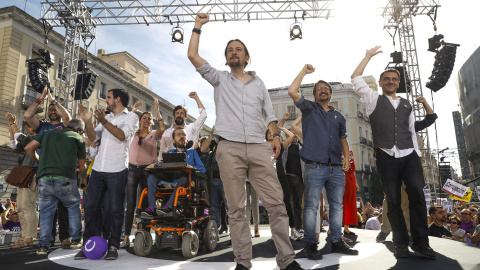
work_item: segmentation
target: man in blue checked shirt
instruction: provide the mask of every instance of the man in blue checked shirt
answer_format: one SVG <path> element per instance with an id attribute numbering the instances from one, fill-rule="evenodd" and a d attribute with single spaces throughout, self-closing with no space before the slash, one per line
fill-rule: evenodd
<path id="1" fill-rule="evenodd" d="M 173 183 L 177 182 L 176 183 L 176 187 L 171 196 L 168 202 L 160 209 L 156 209 L 156 190 L 157 184 L 161 181 L 154 174 L 150 174 L 147 179 L 148 189 L 148 206 L 145 211 L 141 213 L 141 216 L 151 217 L 159 215 L 164 215 L 168 212 L 170 212 L 174 202 L 176 192 L 179 187 L 187 187 L 188 182 L 188 178 L 184 176 L 174 180 Z M 206 173 L 206 168 L 205 168 L 196 151 L 192 149 L 187 150 L 186 147 L 187 143 L 186 134 L 183 127 L 177 127 L 174 131 L 172 140 L 176 148 L 168 151 L 169 153 L 178 152 L 186 152 L 187 156 L 187 167 L 191 167 L 202 173 Z M 146 168 L 161 167 L 161 165 L 155 164 L 151 164 Z"/>

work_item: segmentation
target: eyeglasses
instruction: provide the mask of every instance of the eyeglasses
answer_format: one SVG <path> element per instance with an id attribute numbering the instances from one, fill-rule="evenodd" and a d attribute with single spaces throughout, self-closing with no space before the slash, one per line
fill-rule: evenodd
<path id="1" fill-rule="evenodd" d="M 328 87 L 319 87 L 315 90 L 325 91 L 323 90 L 327 91 L 325 90 L 330 90 L 330 88 Z"/>
<path id="2" fill-rule="evenodd" d="M 381 80 L 386 81 L 398 82 L 399 80 L 399 78 L 395 77 L 392 78 L 386 77 Z"/>

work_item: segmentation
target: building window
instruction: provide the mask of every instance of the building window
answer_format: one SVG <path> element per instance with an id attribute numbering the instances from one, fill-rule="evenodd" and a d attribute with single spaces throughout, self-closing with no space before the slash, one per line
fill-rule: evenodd
<path id="1" fill-rule="evenodd" d="M 146 106 L 146 112 L 152 112 L 152 106 L 149 104 L 144 105 Z"/>
<path id="2" fill-rule="evenodd" d="M 99 97 L 103 99 L 106 99 L 107 95 L 107 84 L 103 82 L 100 83 L 99 92 Z"/>
<path id="3" fill-rule="evenodd" d="M 296 111 L 296 107 L 294 106 L 287 106 L 287 111 L 290 115 L 290 119 L 296 119 L 297 117 Z"/>
<path id="4" fill-rule="evenodd" d="M 109 65 L 114 66 L 118 66 L 118 62 L 114 60 L 110 62 Z"/>
<path id="5" fill-rule="evenodd" d="M 331 102 L 328 104 L 338 110 L 340 110 L 338 106 L 338 102 L 334 101 L 336 102 Z"/>
<path id="6" fill-rule="evenodd" d="M 131 103 L 132 107 L 140 100 L 134 96 L 132 96 L 132 105 Z"/>
<path id="7" fill-rule="evenodd" d="M 35 102 L 36 98 L 35 99 L 35 94 L 36 92 L 32 89 L 27 88 L 25 94 L 24 99 L 24 103 L 31 103 Z"/>
<path id="8" fill-rule="evenodd" d="M 133 71 L 137 73 L 138 72 L 136 66 L 132 65 L 131 68 Z"/>

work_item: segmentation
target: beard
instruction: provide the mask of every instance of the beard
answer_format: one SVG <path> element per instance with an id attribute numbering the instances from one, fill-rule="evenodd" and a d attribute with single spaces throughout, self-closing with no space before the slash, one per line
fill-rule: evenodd
<path id="1" fill-rule="evenodd" d="M 116 105 L 115 103 L 111 104 L 108 104 L 107 102 L 107 107 L 105 111 L 106 115 L 107 114 L 113 111 L 114 111 L 115 107 L 116 109 Z"/>
<path id="2" fill-rule="evenodd" d="M 53 114 L 49 115 L 50 122 L 51 121 L 55 121 L 59 120 L 59 116 L 56 114 Z"/>
<path id="3" fill-rule="evenodd" d="M 179 126 L 184 124 L 184 120 L 181 118 L 179 117 L 175 119 L 175 124 Z"/>
<path id="4" fill-rule="evenodd" d="M 181 139 L 181 140 L 175 143 L 175 146 L 179 148 L 185 148 L 186 146 L 186 141 L 183 139 Z"/>

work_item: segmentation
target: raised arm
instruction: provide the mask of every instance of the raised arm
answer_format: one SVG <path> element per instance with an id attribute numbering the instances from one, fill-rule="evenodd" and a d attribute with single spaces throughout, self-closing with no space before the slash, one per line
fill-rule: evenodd
<path id="1" fill-rule="evenodd" d="M 40 122 L 35 116 L 39 106 L 40 106 L 46 97 L 48 91 L 47 86 L 45 86 L 42 93 L 41 97 L 31 104 L 27 110 L 25 111 L 24 116 L 25 121 L 28 123 L 33 130 L 37 130 L 39 126 Z"/>
<path id="2" fill-rule="evenodd" d="M 90 107 L 90 111 L 87 111 L 82 104 L 78 104 L 78 116 L 82 118 L 84 120 L 85 124 L 86 133 L 88 138 L 91 142 L 95 142 L 96 136 L 92 120 L 93 113 L 93 109 L 91 108 Z"/>
<path id="3" fill-rule="evenodd" d="M 161 138 L 165 130 L 165 124 L 159 110 L 159 104 L 158 99 L 154 98 L 153 97 L 155 106 L 155 111 L 156 111 L 159 123 L 159 129 L 157 129 L 156 134 L 157 138 Z"/>
<path id="4" fill-rule="evenodd" d="M 294 102 L 298 101 L 301 97 L 299 93 L 300 86 L 303 79 L 305 75 L 309 74 L 315 71 L 314 67 L 310 64 L 306 64 L 294 80 L 291 85 L 288 91 L 288 92 L 290 96 L 293 100 Z"/>
<path id="5" fill-rule="evenodd" d="M 302 118 L 302 116 L 299 116 L 296 120 L 292 122 L 291 126 L 297 136 L 298 135 L 302 140 L 303 138 L 303 134 L 302 130 L 298 127 L 301 122 Z"/>
<path id="6" fill-rule="evenodd" d="M 200 149 L 202 153 L 204 153 L 209 152 L 211 141 L 212 143 L 214 131 L 214 127 L 212 127 L 212 130 L 210 136 L 205 139 L 203 143 L 201 145 L 201 149 Z"/>
<path id="7" fill-rule="evenodd" d="M 194 90 L 193 92 L 189 93 L 189 97 L 195 100 L 197 104 L 199 110 L 200 109 L 205 109 L 205 108 L 198 95 Z"/>
<path id="8" fill-rule="evenodd" d="M 94 115 L 95 117 L 103 126 L 105 128 L 116 138 L 121 141 L 125 140 L 127 136 L 122 129 L 119 128 L 108 121 L 105 117 L 106 117 L 106 113 L 104 109 L 100 108 L 100 109 L 95 110 Z"/>
<path id="9" fill-rule="evenodd" d="M 191 62 L 194 66 L 196 68 L 202 67 L 205 62 L 205 60 L 200 56 L 198 51 L 199 47 L 200 33 L 194 32 L 192 32 L 192 34 L 189 45 L 188 50 L 188 57 Z M 197 14 L 195 22 L 194 29 L 199 29 L 197 30 L 201 31 L 202 26 L 209 21 L 209 15 L 204 13 L 200 13 L 198 14 Z"/>
<path id="10" fill-rule="evenodd" d="M 290 114 L 289 113 L 285 113 L 282 119 L 279 123 L 278 125 L 280 129 L 281 128 L 283 127 L 285 122 L 286 122 L 286 120 L 290 118 Z"/>
<path id="11" fill-rule="evenodd" d="M 287 129 L 278 125 L 278 128 L 284 132 L 286 136 L 286 140 L 281 144 L 283 144 L 283 148 L 285 149 L 290 145 L 293 140 L 295 136 L 294 134 Z"/>
<path id="12" fill-rule="evenodd" d="M 59 103 L 57 102 L 48 90 L 47 91 L 47 96 L 50 102 L 50 104 L 53 104 L 58 114 L 61 118 L 64 126 L 66 127 L 70 121 L 71 120 L 71 116 L 69 112 Z"/>
<path id="13" fill-rule="evenodd" d="M 381 53 L 383 52 L 378 49 L 382 46 L 376 46 L 372 48 L 367 50 L 365 56 L 355 70 L 351 76 L 351 79 L 356 78 L 354 77 L 360 76 L 362 75 L 366 66 L 372 57 L 379 53 Z"/>
<path id="14" fill-rule="evenodd" d="M 421 103 L 425 109 L 425 110 L 427 114 L 423 120 L 417 121 L 414 122 L 414 126 L 415 132 L 421 131 L 422 130 L 430 126 L 435 122 L 438 117 L 437 116 L 429 105 L 424 97 L 421 96 L 416 99 L 416 102 Z"/>

